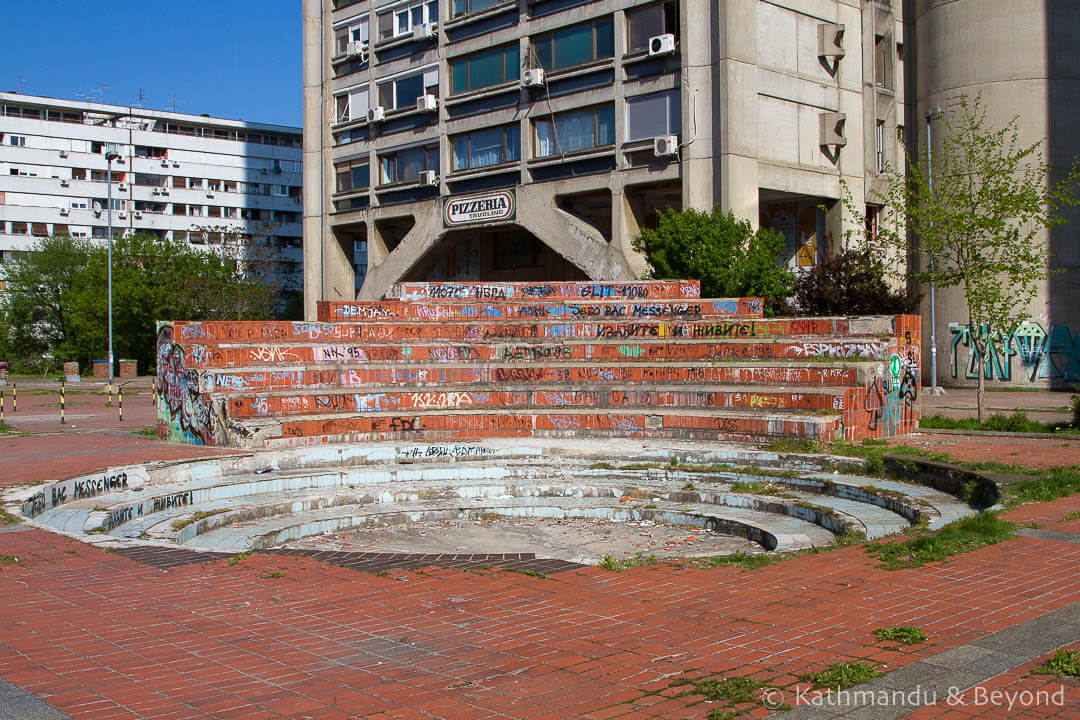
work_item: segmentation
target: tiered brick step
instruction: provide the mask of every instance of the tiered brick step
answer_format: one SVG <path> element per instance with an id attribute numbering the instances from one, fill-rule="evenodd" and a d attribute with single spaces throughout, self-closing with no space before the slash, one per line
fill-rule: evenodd
<path id="1" fill-rule="evenodd" d="M 408 282 L 396 284 L 386 296 L 390 298 L 410 301 L 432 299 L 477 300 L 484 301 L 546 299 L 598 299 L 631 300 L 691 299 L 700 298 L 700 283 L 695 280 L 666 281 L 612 282 L 577 281 L 536 283 L 524 282 Z"/>
<path id="2" fill-rule="evenodd" d="M 723 317 L 725 312 L 760 313 L 757 300 L 650 301 L 651 312 L 710 312 L 718 316 L 667 320 L 635 313 L 644 306 L 636 300 L 564 302 L 545 298 L 584 292 L 585 283 L 544 284 L 545 300 L 530 302 L 513 299 L 475 300 L 487 292 L 482 284 L 402 286 L 401 297 L 424 297 L 420 300 L 320 304 L 320 316 L 366 312 L 379 315 L 372 320 L 271 323 L 181 322 L 164 325 L 158 342 L 163 434 L 178 439 L 253 447 L 321 442 L 383 440 L 479 440 L 492 437 L 615 436 L 761 441 L 787 436 L 821 439 L 878 437 L 912 429 L 917 418 L 917 320 L 908 317 L 818 318 L 775 319 Z M 675 283 L 613 284 L 628 292 L 682 293 L 689 287 Z M 532 284 L 502 284 L 500 292 L 513 298 L 530 297 Z M 582 308 L 599 308 L 605 316 L 582 318 Z M 415 318 L 438 311 L 447 313 L 442 321 Z M 530 318 L 516 314 L 528 307 Z"/>

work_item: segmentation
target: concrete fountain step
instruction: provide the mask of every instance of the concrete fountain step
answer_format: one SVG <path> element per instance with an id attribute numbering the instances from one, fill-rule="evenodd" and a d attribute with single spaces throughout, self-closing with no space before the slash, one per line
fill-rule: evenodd
<path id="1" fill-rule="evenodd" d="M 539 412 L 560 408 L 582 408 L 624 411 L 639 408 L 657 411 L 662 408 L 736 408 L 790 411 L 844 410 L 844 387 L 802 387 L 794 391 L 765 386 L 725 385 L 651 385 L 646 389 L 639 385 L 613 385 L 600 388 L 564 386 L 560 389 L 537 389 L 530 383 L 507 382 L 493 385 L 477 383 L 447 384 L 434 391 L 412 391 L 389 387 L 370 387 L 358 392 L 321 392 L 316 388 L 250 394 L 230 393 L 225 401 L 229 419 L 236 421 L 268 416 L 279 418 L 304 415 L 328 416 L 382 411 L 404 413 L 445 409 L 529 409 Z"/>
<path id="2" fill-rule="evenodd" d="M 309 342 L 348 341 L 382 344 L 423 341 L 456 341 L 474 343 L 504 340 L 532 340 L 609 339 L 624 340 L 656 338 L 712 339 L 798 337 L 886 336 L 895 334 L 896 318 L 891 316 L 866 316 L 857 318 L 840 317 L 670 321 L 645 319 L 604 321 L 535 319 L 524 321 L 504 321 L 440 322 L 420 321 L 396 323 L 375 322 L 351 323 L 287 322 L 177 321 L 173 323 L 173 342 L 291 344 Z"/>
<path id="3" fill-rule="evenodd" d="M 700 298 L 700 282 L 696 280 L 642 280 L 636 281 L 471 282 L 406 282 L 394 284 L 387 293 L 388 298 L 410 301 L 414 300 L 433 299 L 473 301 L 477 300 L 490 301 L 518 299 L 619 299 L 624 300 L 689 299 Z"/>
<path id="4" fill-rule="evenodd" d="M 475 302 L 429 300 L 408 302 L 386 301 L 318 302 L 318 318 L 319 322 L 414 322 L 475 321 L 480 320 L 533 321 L 539 319 L 690 319 L 753 319 L 762 317 L 763 304 L 761 298 L 728 298 L 730 299 L 634 301 L 582 300 Z"/>
<path id="5" fill-rule="evenodd" d="M 457 365 L 431 363 L 365 364 L 352 367 L 321 365 L 298 370 L 285 367 L 258 367 L 206 372 L 201 378 L 201 391 L 222 393 L 292 391 L 322 391 L 346 388 L 455 386 L 459 385 L 528 383 L 532 386 L 578 384 L 601 386 L 620 384 L 649 384 L 786 385 L 835 387 L 863 384 L 881 365 L 875 361 L 843 361 L 833 365 L 813 367 L 778 364 L 756 364 L 751 361 L 737 364 L 687 363 L 644 363 L 632 365 L 604 362 L 585 365 L 561 363 L 507 367 L 500 363 L 481 362 Z"/>
<path id="6" fill-rule="evenodd" d="M 841 338 L 826 337 L 809 340 L 775 339 L 736 339 L 705 342 L 682 338 L 637 338 L 630 340 L 565 340 L 557 342 L 492 342 L 449 344 L 438 341 L 377 345 L 360 341 L 331 339 L 266 345 L 258 342 L 226 343 L 186 341 L 182 344 L 189 367 L 206 370 L 329 367 L 358 368 L 373 364 L 427 363 L 442 364 L 503 363 L 507 364 L 568 362 L 633 364 L 638 363 L 712 361 L 741 363 L 779 361 L 799 362 L 804 367 L 822 363 L 885 359 L 896 339 L 874 336 L 854 335 Z"/>

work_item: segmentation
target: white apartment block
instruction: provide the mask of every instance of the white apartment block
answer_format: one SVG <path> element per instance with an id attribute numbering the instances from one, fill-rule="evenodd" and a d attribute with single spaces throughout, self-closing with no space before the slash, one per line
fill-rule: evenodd
<path id="1" fill-rule="evenodd" d="M 859 209 L 886 167 L 899 165 L 905 121 L 905 21 L 898 0 L 414 0 L 304 0 L 305 312 L 311 317 L 318 299 L 379 298 L 398 280 L 508 280 L 629 279 L 646 268 L 631 242 L 664 208 L 708 210 L 715 205 L 786 235 L 788 261 L 795 268 L 809 267 L 837 248 L 848 230 L 860 230 L 843 202 L 846 186 Z"/>
<path id="2" fill-rule="evenodd" d="M 114 236 L 140 233 L 189 242 L 199 248 L 233 242 L 239 247 L 255 238 L 268 237 L 274 255 L 272 272 L 280 273 L 279 279 L 300 290 L 302 275 L 301 132 L 298 128 L 93 103 L 77 102 L 0 92 L 0 261 L 8 261 L 32 247 L 38 238 L 58 234 L 102 240 L 108 238 L 108 191 L 106 150 L 119 155 L 112 163 L 112 223 Z"/>

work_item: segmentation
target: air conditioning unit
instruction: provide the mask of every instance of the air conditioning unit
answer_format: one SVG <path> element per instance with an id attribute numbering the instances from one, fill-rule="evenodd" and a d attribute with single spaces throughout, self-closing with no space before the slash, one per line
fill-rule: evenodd
<path id="1" fill-rule="evenodd" d="M 160 190 L 160 194 L 163 195 L 169 195 L 169 192 L 167 188 L 161 188 Z"/>
<path id="2" fill-rule="evenodd" d="M 157 195 L 161 194 L 161 190 L 158 188 L 154 188 L 152 191 L 152 195 Z"/>
<path id="3" fill-rule="evenodd" d="M 68 180 L 64 179 L 60 179 L 60 186 L 63 187 L 69 187 L 70 184 Z"/>
<path id="4" fill-rule="evenodd" d="M 675 53 L 675 38 L 674 34 L 669 33 L 651 37 L 649 41 L 649 48 L 648 52 L 649 56 L 657 56 L 670 55 Z"/>
<path id="5" fill-rule="evenodd" d="M 522 85 L 525 87 L 542 87 L 545 83 L 545 72 L 543 68 L 531 68 L 525 70 L 522 76 Z"/>
<path id="6" fill-rule="evenodd" d="M 174 168 L 178 168 L 181 166 L 180 165 L 179 161 L 174 161 L 173 160 L 172 165 Z"/>
<path id="7" fill-rule="evenodd" d="M 843 24 L 821 23 L 817 27 L 818 53 L 818 57 L 839 59 L 845 56 L 844 39 L 845 26 Z"/>
<path id="8" fill-rule="evenodd" d="M 349 58 L 358 58 L 361 62 L 365 62 L 368 57 L 368 44 L 365 42 L 357 40 L 353 40 L 348 42 L 346 56 Z"/>
<path id="9" fill-rule="evenodd" d="M 436 37 L 437 33 L 437 27 L 432 24 L 423 24 L 414 26 L 413 31 L 413 40 L 427 40 Z"/>
<path id="10" fill-rule="evenodd" d="M 122 211 L 118 213 L 119 220 L 120 219 L 126 219 L 127 217 L 127 213 Z"/>
<path id="11" fill-rule="evenodd" d="M 433 112 L 437 110 L 438 101 L 434 95 L 426 94 L 417 98 L 416 106 L 417 112 Z"/>
<path id="12" fill-rule="evenodd" d="M 66 158 L 68 157 L 68 153 L 64 150 L 60 150 L 59 153 L 59 157 L 62 158 Z"/>
<path id="13" fill-rule="evenodd" d="M 420 172 L 418 182 L 420 186 L 437 186 L 439 181 L 436 171 L 426 170 Z"/>
<path id="14" fill-rule="evenodd" d="M 385 118 L 385 108 L 382 106 L 374 106 L 369 108 L 367 116 L 369 122 L 382 122 Z"/>
<path id="15" fill-rule="evenodd" d="M 141 218 L 143 217 L 143 213 L 140 211 L 135 211 L 134 213 L 134 217 L 137 218 Z"/>
<path id="16" fill-rule="evenodd" d="M 61 216 L 66 216 L 70 215 L 70 210 L 67 208 L 61 208 L 59 211 Z"/>
<path id="17" fill-rule="evenodd" d="M 837 112 L 823 112 L 819 117 L 819 145 L 823 147 L 827 146 L 842 147 L 846 146 L 847 142 L 844 125 L 846 120 L 846 114 Z"/>
<path id="18" fill-rule="evenodd" d="M 169 161 L 166 159 L 162 159 L 161 162 L 161 166 L 164 167 L 169 167 Z"/>
<path id="19" fill-rule="evenodd" d="M 121 183 L 118 187 L 118 191 L 122 192 L 126 192 L 126 187 L 125 185 Z"/>
<path id="20" fill-rule="evenodd" d="M 93 212 L 94 212 L 94 217 L 96 218 L 100 218 L 102 214 L 102 210 L 95 209 Z"/>
<path id="21" fill-rule="evenodd" d="M 213 198 L 215 197 L 213 192 L 208 191 L 207 193 L 206 191 L 206 198 Z"/>
<path id="22" fill-rule="evenodd" d="M 678 155 L 679 147 L 679 140 L 677 135 L 671 135 L 667 136 L 662 136 L 654 138 L 654 155 L 657 157 L 669 157 Z"/>

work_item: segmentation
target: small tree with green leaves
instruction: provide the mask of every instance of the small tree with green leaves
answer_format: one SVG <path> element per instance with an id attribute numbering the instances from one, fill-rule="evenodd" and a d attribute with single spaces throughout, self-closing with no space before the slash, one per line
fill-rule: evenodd
<path id="1" fill-rule="evenodd" d="M 659 226 L 655 229 L 644 228 L 634 242 L 635 249 L 644 252 L 651 267 L 651 277 L 658 279 L 700 279 L 703 297 L 764 297 L 766 314 L 773 315 L 788 309 L 787 300 L 793 294 L 794 274 L 778 261 L 786 243 L 782 234 L 766 229 L 753 230 L 749 222 L 737 220 L 731 212 L 725 213 L 715 206 L 711 212 L 666 210 L 659 213 Z"/>
<path id="2" fill-rule="evenodd" d="M 989 123 L 980 97 L 971 102 L 961 96 L 956 107 L 942 117 L 945 132 L 928 162 L 925 151 L 916 158 L 908 157 L 908 174 L 888 170 L 886 192 L 867 201 L 882 203 L 885 222 L 880 223 L 876 240 L 893 250 L 897 259 L 919 258 L 919 264 L 900 269 L 917 282 L 942 288 L 958 287 L 966 300 L 971 347 L 976 366 L 984 364 L 991 349 L 1030 317 L 1028 308 L 1049 271 L 1048 230 L 1065 222 L 1058 211 L 1076 203 L 1075 190 L 1080 180 L 1080 171 L 1075 164 L 1060 182 L 1049 182 L 1051 167 L 1041 156 L 1042 141 L 1026 146 L 1021 143 L 1018 116 L 999 129 Z M 978 372 L 978 417 L 982 422 L 985 372 Z M 848 197 L 846 203 L 854 215 L 861 216 Z"/>

